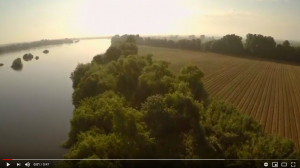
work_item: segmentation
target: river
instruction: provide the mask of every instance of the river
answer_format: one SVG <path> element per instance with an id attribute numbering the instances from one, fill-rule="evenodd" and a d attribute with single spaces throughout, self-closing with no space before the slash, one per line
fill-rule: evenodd
<path id="1" fill-rule="evenodd" d="M 105 52 L 110 45 L 110 39 L 101 39 L 97 40 L 83 40 L 78 43 L 55 46 L 49 46 L 18 52 L 4 54 L 0 55 L 0 63 L 4 63 L 4 67 L 0 67 L 0 158 L 31 159 L 42 159 L 46 158 L 57 159 L 62 157 L 68 151 L 59 146 L 68 139 L 68 135 L 70 128 L 70 121 L 72 114 L 74 108 L 72 104 L 72 82 L 69 76 L 78 63 L 85 63 L 90 62 L 95 55 Z M 14 59 L 18 57 L 22 58 L 25 53 L 31 53 L 35 56 L 39 56 L 41 59 L 27 62 L 22 60 L 24 68 L 20 71 L 15 71 L 10 67 Z M 50 50 L 49 54 L 44 54 L 42 51 L 46 49 Z"/>

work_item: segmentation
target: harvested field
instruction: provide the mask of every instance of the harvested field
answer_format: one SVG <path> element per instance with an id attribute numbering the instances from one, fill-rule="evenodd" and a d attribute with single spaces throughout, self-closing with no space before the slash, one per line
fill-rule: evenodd
<path id="1" fill-rule="evenodd" d="M 223 100 L 234 105 L 243 113 L 253 117 L 262 124 L 265 132 L 269 133 L 278 134 L 293 140 L 299 149 L 300 147 L 300 66 L 243 58 L 211 53 L 189 51 L 174 49 L 162 48 L 146 46 L 139 46 L 139 54 L 144 55 L 151 53 L 154 54 L 154 59 L 165 60 L 172 63 L 171 68 L 176 74 L 184 66 L 189 63 L 197 65 L 205 74 L 204 83 L 207 90 L 211 97 Z"/>

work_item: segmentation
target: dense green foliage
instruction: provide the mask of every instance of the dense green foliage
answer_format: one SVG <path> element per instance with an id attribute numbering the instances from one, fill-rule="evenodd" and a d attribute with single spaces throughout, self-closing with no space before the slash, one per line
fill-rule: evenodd
<path id="1" fill-rule="evenodd" d="M 252 34 L 248 34 L 247 36 L 246 43 L 246 47 L 250 52 L 251 54 L 256 55 L 263 58 L 270 58 L 289 61 L 300 62 L 300 47 L 292 47 L 289 42 L 290 41 L 285 40 L 282 44 L 277 44 L 276 46 L 276 43 L 272 37 L 268 37 L 260 35 Z"/>
<path id="2" fill-rule="evenodd" d="M 12 68 L 15 70 L 21 70 L 23 68 L 23 64 L 21 58 L 18 58 L 14 60 L 11 67 Z"/>
<path id="3" fill-rule="evenodd" d="M 124 43 L 126 41 L 130 43 L 133 43 L 142 44 L 144 40 L 143 38 L 138 35 L 140 34 L 134 35 L 128 35 L 126 34 L 121 36 L 117 35 L 113 36 L 111 39 L 111 44 L 114 45 L 120 45 Z"/>
<path id="4" fill-rule="evenodd" d="M 256 55 L 264 56 L 271 52 L 272 51 L 274 51 L 276 47 L 276 43 L 273 37 L 268 36 L 270 37 L 260 35 L 252 34 L 248 34 L 247 37 L 245 47 L 250 50 L 250 52 Z"/>
<path id="5" fill-rule="evenodd" d="M 233 107 L 221 102 L 209 102 L 207 94 L 203 86 L 202 79 L 204 75 L 196 66 L 185 66 L 177 76 L 169 70 L 169 63 L 162 61 L 154 61 L 151 56 L 126 55 L 126 53 L 136 53 L 135 47 L 122 48 L 122 43 L 109 48 L 104 55 L 96 55 L 91 63 L 78 65 L 71 75 L 74 90 L 73 97 L 73 103 L 76 107 L 74 111 L 68 141 L 62 145 L 70 150 L 63 158 L 70 159 L 88 158 L 93 159 L 184 159 L 217 158 L 237 159 L 272 158 L 296 158 L 297 154 L 293 143 L 289 140 L 263 133 L 259 124 L 250 117 L 242 115 Z M 63 161 L 58 163 L 57 167 L 87 168 L 92 167 L 186 167 L 207 167 L 211 166 L 218 167 L 252 167 L 262 163 L 257 161 L 246 162 L 236 161 L 225 162 L 191 161 L 126 161 L 122 160 L 112 161 L 105 160 L 101 161 L 85 161 Z M 122 42 L 135 46 L 135 41 L 131 37 Z"/>
<path id="6" fill-rule="evenodd" d="M 3 66 L 5 64 L 1 63 L 0 62 L 0 66 Z"/>
<path id="7" fill-rule="evenodd" d="M 242 42 L 242 38 L 233 34 L 231 35 L 227 35 L 218 40 L 212 41 L 210 48 L 213 51 L 221 53 L 237 54 L 241 54 L 245 51 L 244 50 Z"/>
<path id="8" fill-rule="evenodd" d="M 51 40 L 46 40 L 36 41 L 28 43 L 22 43 L 9 45 L 0 47 L 0 54 L 2 53 L 18 51 L 24 50 L 37 47 L 52 45 L 56 45 L 68 43 L 73 43 L 73 40 L 71 39 L 69 39 L 65 38 L 67 39 Z"/>

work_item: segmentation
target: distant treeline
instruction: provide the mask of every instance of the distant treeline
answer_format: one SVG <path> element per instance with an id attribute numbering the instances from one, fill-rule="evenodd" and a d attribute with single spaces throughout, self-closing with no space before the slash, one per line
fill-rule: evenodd
<path id="1" fill-rule="evenodd" d="M 195 50 L 201 50 L 201 40 L 196 38 L 197 39 L 192 39 L 190 40 L 186 39 L 182 39 L 177 41 L 164 39 L 153 38 L 147 37 L 148 38 L 143 38 L 138 35 L 135 35 L 135 40 L 137 44 L 143 45 L 147 45 L 159 47 L 174 48 L 182 49 Z M 122 35 L 124 36 L 115 35 L 111 40 L 112 44 L 115 44 L 122 43 L 127 39 L 128 35 Z"/>
<path id="2" fill-rule="evenodd" d="M 288 40 L 286 40 L 281 44 L 276 44 L 276 43 L 273 37 L 254 34 L 248 34 L 246 38 L 246 42 L 243 46 L 242 37 L 233 34 L 231 35 L 227 35 L 218 40 L 209 41 L 202 46 L 204 51 L 208 51 L 227 54 L 246 55 L 254 56 L 256 57 L 268 59 L 289 61 L 296 62 L 300 63 L 300 47 L 295 47 L 291 46 Z"/>
<path id="3" fill-rule="evenodd" d="M 224 36 L 220 39 L 216 40 L 211 40 L 205 43 L 201 43 L 201 39 L 196 38 L 192 39 L 183 39 L 176 41 L 169 39 L 146 38 L 143 38 L 138 35 L 135 36 L 136 43 L 142 45 L 146 45 L 160 47 L 183 49 L 214 52 L 218 53 L 227 54 L 232 54 L 244 57 L 249 56 L 267 59 L 296 62 L 300 64 L 300 47 L 295 47 L 291 46 L 289 41 L 285 40 L 282 44 L 276 44 L 276 43 L 273 37 L 254 34 L 248 34 L 246 38 L 246 42 L 244 45 L 241 37 L 234 34 Z M 128 35 L 121 36 L 117 35 L 112 38 L 112 43 L 121 43 L 126 39 Z"/>
<path id="4" fill-rule="evenodd" d="M 3 53 L 17 51 L 19 51 L 32 48 L 38 47 L 51 45 L 55 45 L 67 43 L 73 43 L 73 40 L 71 39 L 66 38 L 66 39 L 53 40 L 49 40 L 45 39 L 40 41 L 36 41 L 28 43 L 24 43 L 14 44 L 6 46 L 0 47 L 0 54 Z"/>
<path id="5" fill-rule="evenodd" d="M 201 40 L 199 39 L 193 39 L 189 40 L 187 39 L 183 39 L 176 41 L 176 42 L 172 40 L 162 39 L 152 39 L 148 37 L 144 39 L 143 44 L 146 45 L 161 47 L 174 48 L 182 49 L 195 50 L 201 50 Z"/>

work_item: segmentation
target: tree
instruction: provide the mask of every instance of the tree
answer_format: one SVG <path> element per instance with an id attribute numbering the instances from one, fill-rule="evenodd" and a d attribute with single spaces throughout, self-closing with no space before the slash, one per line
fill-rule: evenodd
<path id="1" fill-rule="evenodd" d="M 138 48 L 136 44 L 134 43 L 126 42 L 122 44 L 118 47 L 121 49 L 122 53 L 122 55 L 128 56 L 129 55 L 136 55 L 138 52 Z"/>
<path id="2" fill-rule="evenodd" d="M 237 159 L 258 159 L 262 157 L 267 158 L 273 159 L 292 158 L 296 158 L 300 156 L 295 147 L 294 143 L 290 140 L 274 135 L 267 134 L 263 132 L 260 124 L 255 121 L 252 117 L 242 115 L 236 108 L 231 105 L 222 102 L 212 101 L 206 110 L 202 113 L 200 121 L 201 125 L 203 126 L 210 143 L 218 150 L 220 150 L 225 154 L 224 158 Z M 242 161 L 229 161 L 227 166 L 231 165 L 233 167 L 260 167 L 261 161 L 257 161 L 253 160 L 248 162 Z M 274 150 L 275 145 L 278 150 Z"/>
<path id="3" fill-rule="evenodd" d="M 191 66 L 187 66 L 181 70 L 179 76 L 178 74 L 178 79 L 185 82 L 189 84 L 189 88 L 191 88 L 191 92 L 194 99 L 197 100 L 206 102 L 208 97 L 208 96 L 207 92 L 204 89 L 204 84 L 203 86 L 202 78 L 204 77 L 204 73 L 196 66 L 189 65 Z"/>
<path id="4" fill-rule="evenodd" d="M 141 74 L 138 79 L 138 83 L 137 88 L 134 94 L 133 102 L 132 102 L 134 107 L 140 107 L 142 102 L 144 102 L 149 96 L 157 94 L 165 94 L 173 90 L 173 83 L 175 79 L 173 74 L 172 73 L 168 68 L 169 67 L 169 63 L 164 61 L 160 61 L 158 62 L 154 62 L 144 68 L 142 73 Z"/>
<path id="5" fill-rule="evenodd" d="M 114 46 L 110 46 L 112 47 L 109 47 L 106 51 L 104 55 L 104 58 L 103 58 L 105 62 L 109 62 L 113 60 L 117 60 L 121 55 L 122 54 L 122 50 L 118 47 Z"/>
<path id="6" fill-rule="evenodd" d="M 206 140 L 204 131 L 202 127 L 199 123 L 200 115 L 199 111 L 205 110 L 204 109 L 201 104 L 192 98 L 191 94 L 184 94 L 176 91 L 173 93 L 169 93 L 164 96 L 156 95 L 152 96 L 151 95 L 143 105 L 141 110 L 147 127 L 146 128 L 150 133 L 150 137 L 155 137 L 155 142 L 158 158 L 195 158 L 209 158 L 221 156 L 214 149 Z M 190 151 L 186 148 L 186 138 L 191 138 L 190 140 L 196 142 L 191 144 L 194 152 Z M 197 145 L 201 143 L 201 147 Z"/>
<path id="7" fill-rule="evenodd" d="M 230 34 L 232 35 L 227 35 L 222 38 L 221 37 L 221 41 L 223 41 L 224 45 L 224 52 L 229 53 L 237 54 L 241 54 L 243 51 L 242 37 L 238 36 L 234 34 Z"/>
<path id="8" fill-rule="evenodd" d="M 283 47 L 288 48 L 290 47 L 290 44 L 288 40 L 285 40 L 282 45 Z"/>
<path id="9" fill-rule="evenodd" d="M 103 54 L 99 54 L 95 56 L 94 55 L 92 62 L 93 63 L 100 64 L 104 64 L 105 63 L 104 56 Z"/>
<path id="10" fill-rule="evenodd" d="M 211 51 L 223 53 L 232 54 L 241 54 L 245 51 L 244 50 L 242 42 L 242 37 L 238 36 L 234 34 L 230 34 L 232 35 L 227 35 L 218 40 L 208 41 L 204 48 Z"/>
<path id="11" fill-rule="evenodd" d="M 134 98 L 133 96 L 138 86 L 138 84 L 139 76 L 142 74 L 144 67 L 152 63 L 152 59 L 150 58 L 143 57 L 139 57 L 135 55 L 131 55 L 127 57 L 123 57 L 118 60 L 116 64 L 112 64 L 108 66 L 111 66 L 110 69 L 116 69 L 118 70 L 114 72 L 116 75 L 117 82 L 116 87 L 117 85 L 117 90 L 124 95 L 127 100 L 130 101 Z"/>
<path id="12" fill-rule="evenodd" d="M 246 43 L 246 48 L 248 49 L 255 55 L 263 57 L 271 57 L 271 56 L 274 52 L 276 47 L 276 43 L 273 37 L 253 34 L 247 34 Z"/>
<path id="13" fill-rule="evenodd" d="M 79 63 L 73 72 L 72 72 L 70 77 L 73 83 L 72 85 L 73 89 L 76 89 L 78 85 L 79 84 L 81 79 L 85 74 L 91 67 L 91 64 L 89 63 L 85 64 Z"/>
<path id="14" fill-rule="evenodd" d="M 135 37 L 139 38 L 139 35 L 135 36 L 137 37 L 133 36 L 135 35 L 129 35 L 126 40 L 125 42 L 132 43 L 136 44 L 136 39 L 137 38 Z"/>

